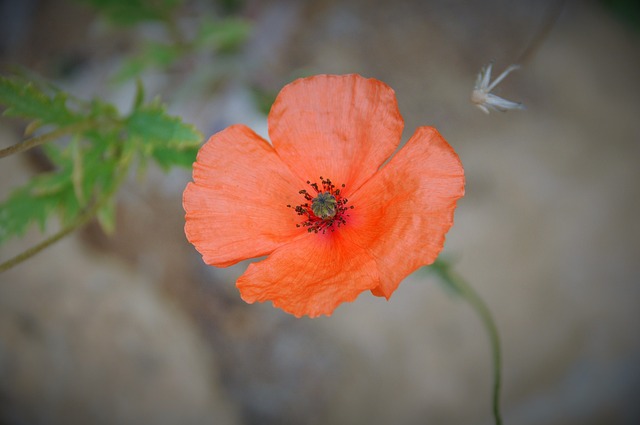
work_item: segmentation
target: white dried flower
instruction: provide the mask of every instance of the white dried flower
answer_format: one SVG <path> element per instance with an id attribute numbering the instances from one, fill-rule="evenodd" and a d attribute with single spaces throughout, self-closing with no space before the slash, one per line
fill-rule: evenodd
<path id="1" fill-rule="evenodd" d="M 492 67 L 492 63 L 483 68 L 478 75 L 471 97 L 471 102 L 487 114 L 492 110 L 504 112 L 508 110 L 524 109 L 523 103 L 514 102 L 504 99 L 491 93 L 490 92 L 510 73 L 520 67 L 517 65 L 511 65 L 491 83 L 490 82 Z"/>

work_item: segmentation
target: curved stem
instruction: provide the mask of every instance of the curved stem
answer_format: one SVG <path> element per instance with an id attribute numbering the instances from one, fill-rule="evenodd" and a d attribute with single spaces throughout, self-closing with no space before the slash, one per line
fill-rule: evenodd
<path id="1" fill-rule="evenodd" d="M 58 232 L 36 245 L 30 248 L 10 259 L 0 264 L 0 273 L 1 273 L 19 264 L 37 254 L 46 248 L 63 238 L 88 222 L 97 212 L 101 205 L 102 204 L 98 202 L 93 204 L 91 208 L 88 209 L 82 214 L 71 224 L 63 228 Z"/>
<path id="2" fill-rule="evenodd" d="M 480 317 L 488 333 L 490 340 L 492 349 L 494 369 L 493 400 L 493 412 L 496 425 L 501 425 L 502 423 L 500 408 L 501 372 L 501 365 L 502 361 L 499 334 L 494 320 L 490 311 L 485 303 L 475 290 L 462 279 L 457 278 L 457 285 L 463 289 L 463 294 L 466 299 L 476 311 Z"/>
<path id="3" fill-rule="evenodd" d="M 83 130 L 91 125 L 90 123 L 85 123 L 78 125 L 74 125 L 66 127 L 38 136 L 30 138 L 18 143 L 3 149 L 0 149 L 0 158 L 2 158 L 14 154 L 19 153 L 45 143 L 59 138 L 65 135 Z"/>
<path id="4" fill-rule="evenodd" d="M 492 315 L 486 304 L 476 291 L 463 279 L 451 270 L 449 264 L 442 260 L 437 260 L 431 266 L 438 275 L 456 290 L 456 292 L 466 300 L 476 312 L 480 318 L 489 336 L 491 345 L 494 371 L 493 376 L 493 399 L 492 401 L 493 413 L 496 425 L 502 425 L 502 420 L 500 410 L 501 372 L 502 359 L 501 352 L 501 345 L 498 330 Z"/>
<path id="5" fill-rule="evenodd" d="M 544 18 L 541 27 L 519 57 L 516 63 L 521 64 L 525 64 L 534 54 L 548 36 L 558 19 L 564 7 L 566 0 L 559 0 L 553 4 L 550 5 Z"/>
<path id="6" fill-rule="evenodd" d="M 120 172 L 115 183 L 112 188 L 81 213 L 74 222 L 64 227 L 58 232 L 36 245 L 30 248 L 10 259 L 0 264 L 0 273 L 4 272 L 13 267 L 32 257 L 51 245 L 60 240 L 82 226 L 89 222 L 106 203 L 114 196 L 124 179 L 129 161 L 123 158 L 120 165 Z"/>

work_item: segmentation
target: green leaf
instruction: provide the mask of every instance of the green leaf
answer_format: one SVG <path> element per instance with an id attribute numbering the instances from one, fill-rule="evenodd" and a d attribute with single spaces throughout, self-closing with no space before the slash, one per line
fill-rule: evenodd
<path id="1" fill-rule="evenodd" d="M 25 137 L 29 137 L 35 133 L 42 125 L 43 124 L 40 120 L 36 120 L 30 122 L 25 129 L 24 134 Z"/>
<path id="2" fill-rule="evenodd" d="M 41 231 L 44 231 L 47 220 L 53 212 L 58 213 L 63 225 L 73 221 L 79 211 L 79 206 L 69 179 L 57 173 L 51 173 L 37 177 L 25 186 L 14 191 L 4 202 L 0 203 L 0 243 L 4 242 L 14 236 L 22 236 L 28 227 L 35 224 L 39 225 Z"/>
<path id="3" fill-rule="evenodd" d="M 91 143 L 85 143 L 82 153 L 82 167 L 83 171 L 82 186 L 82 192 L 86 199 L 94 199 L 105 193 L 110 192 L 113 188 L 118 160 L 118 156 L 121 149 L 117 128 L 110 131 L 100 131 L 94 130 L 85 132 L 84 137 Z"/>
<path id="4" fill-rule="evenodd" d="M 139 109 L 143 104 L 145 96 L 145 93 L 144 86 L 140 78 L 136 78 L 136 91 L 133 104 L 133 108 L 131 109 L 135 110 Z"/>
<path id="5" fill-rule="evenodd" d="M 251 34 L 252 28 L 252 24 L 248 20 L 237 18 L 228 18 L 223 20 L 210 21 L 205 21 L 200 27 L 196 39 L 196 44 L 205 47 L 213 47 L 220 51 L 228 53 L 235 51 L 245 42 Z"/>
<path id="6" fill-rule="evenodd" d="M 61 92 L 57 92 L 50 94 L 34 85 L 33 83 L 16 77 L 10 78 L 0 76 L 0 104 L 6 106 L 4 115 L 36 120 L 43 124 L 55 124 L 61 126 L 65 126 L 79 120 L 68 108 L 66 104 L 67 100 L 67 95 Z"/>
<path id="7" fill-rule="evenodd" d="M 97 213 L 98 219 L 105 232 L 113 231 L 115 223 L 115 206 L 113 202 L 103 205 L 114 193 L 135 156 L 139 157 L 142 164 L 151 157 L 165 170 L 173 166 L 189 166 L 193 163 L 202 139 L 201 133 L 192 125 L 184 123 L 179 117 L 169 115 L 158 101 L 144 105 L 144 92 L 140 83 L 137 88 L 132 112 L 123 118 L 114 106 L 98 100 L 86 102 L 70 97 L 56 89 L 30 83 L 18 78 L 0 77 L 0 103 L 7 106 L 6 114 L 32 119 L 26 132 L 32 133 L 44 125 L 53 126 L 53 134 L 61 128 L 68 139 L 42 145 L 42 149 L 54 166 L 55 171 L 36 176 L 24 186 L 16 189 L 4 200 L 0 202 L 0 243 L 16 236 L 21 236 L 31 226 L 38 225 L 43 232 L 51 217 L 56 216 L 64 227 L 74 223 L 89 206 L 99 201 L 101 206 Z M 75 112 L 71 112 L 67 106 L 67 98 L 73 104 Z"/>
<path id="8" fill-rule="evenodd" d="M 276 92 L 267 90 L 262 88 L 258 86 L 251 87 L 251 92 L 253 96 L 254 101 L 259 111 L 265 115 L 268 115 L 273 104 L 276 98 L 277 94 Z"/>
<path id="9" fill-rule="evenodd" d="M 150 64 L 162 67 L 167 67 L 175 62 L 183 53 L 181 46 L 172 45 L 157 43 L 150 43 L 146 48 L 144 54 Z"/>
<path id="10" fill-rule="evenodd" d="M 120 119 L 118 111 L 113 105 L 103 102 L 97 99 L 92 99 L 88 106 L 88 116 L 92 119 L 96 121 L 101 121 L 105 123 L 110 121 L 115 124 L 120 125 L 119 121 Z M 111 130 L 104 127 L 102 124 L 99 129 L 101 131 L 107 131 Z"/>
<path id="11" fill-rule="evenodd" d="M 162 69 L 166 69 L 178 61 L 185 53 L 183 46 L 158 43 L 147 43 L 142 46 L 140 52 L 136 55 L 124 61 L 122 66 L 113 78 L 115 82 L 123 82 L 133 78 L 138 78 L 143 71 L 148 68 L 153 67 Z"/>
<path id="12" fill-rule="evenodd" d="M 130 58 L 126 59 L 120 68 L 113 77 L 112 80 L 113 82 L 120 83 L 124 82 L 130 79 L 139 77 L 142 72 L 149 66 L 148 61 L 143 57 L 134 56 Z"/>
<path id="13" fill-rule="evenodd" d="M 143 152 L 153 153 L 156 149 L 166 149 L 170 148 L 177 149 L 199 146 L 203 138 L 201 133 L 192 125 L 183 123 L 180 118 L 168 115 L 160 103 L 156 102 L 134 110 L 127 120 L 126 126 L 132 138 L 140 143 Z"/>
<path id="14" fill-rule="evenodd" d="M 168 115 L 161 104 L 155 102 L 134 110 L 127 121 L 127 127 L 133 140 L 141 144 L 141 150 L 143 154 L 152 157 L 165 172 L 173 166 L 191 167 L 195 159 L 203 137 L 201 133 L 192 125 L 183 123 L 180 118 Z"/>
<path id="15" fill-rule="evenodd" d="M 162 148 L 156 148 L 152 153 L 153 157 L 163 170 L 168 171 L 173 166 L 177 166 L 185 168 L 189 168 L 192 167 L 197 155 L 199 148 L 198 146 L 190 146 L 184 149 Z"/>
<path id="16" fill-rule="evenodd" d="M 114 233 L 115 229 L 115 215 L 116 210 L 115 205 L 115 198 L 112 197 L 104 206 L 97 211 L 96 217 L 100 226 L 106 235 L 110 235 Z"/>
<path id="17" fill-rule="evenodd" d="M 145 21 L 166 21 L 182 2 L 182 0 L 78 0 L 94 7 L 100 12 L 104 14 L 109 20 L 115 24 L 126 26 L 136 24 Z"/>
<path id="18" fill-rule="evenodd" d="M 38 225 L 43 232 L 48 220 L 55 214 L 63 225 L 67 225 L 76 220 L 88 203 L 106 193 L 110 193 L 116 183 L 117 154 L 118 150 L 117 137 L 115 132 L 103 134 L 95 130 L 85 132 L 85 137 L 90 143 L 83 142 L 79 137 L 75 137 L 64 150 L 52 144 L 43 146 L 44 152 L 56 168 L 55 172 L 46 173 L 36 176 L 24 186 L 13 191 L 9 197 L 0 204 L 0 244 L 15 236 L 22 236 L 31 225 Z M 109 225 L 114 223 L 109 217 L 108 207 L 105 207 L 100 220 L 106 232 L 110 229 Z"/>
<path id="19" fill-rule="evenodd" d="M 83 185 L 84 173 L 83 159 L 79 139 L 74 137 L 69 146 L 72 157 L 72 171 L 71 178 L 75 194 L 80 204 L 85 205 L 86 203 L 86 199 Z"/>

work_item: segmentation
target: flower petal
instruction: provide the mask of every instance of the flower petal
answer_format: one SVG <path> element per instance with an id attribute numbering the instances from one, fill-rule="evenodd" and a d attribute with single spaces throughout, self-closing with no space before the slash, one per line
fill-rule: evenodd
<path id="1" fill-rule="evenodd" d="M 237 286 L 243 299 L 249 303 L 272 300 L 273 305 L 298 317 L 305 315 L 315 317 L 323 314 L 329 316 L 340 303 L 352 301 L 363 291 L 372 289 L 380 284 L 375 262 L 364 250 L 353 243 L 354 235 L 346 229 L 342 229 L 324 234 L 312 233 L 274 251 L 266 260 L 250 264 L 247 270 L 237 281 Z"/>
<path id="2" fill-rule="evenodd" d="M 201 148 L 194 164 L 193 183 L 189 183 L 183 194 L 183 206 L 186 212 L 185 232 L 188 239 L 202 255 L 207 264 L 218 266 L 228 266 L 245 259 L 265 255 L 295 237 L 306 233 L 303 229 L 296 228 L 297 214 L 286 205 L 299 203 L 299 191 L 304 185 L 279 158 L 270 144 L 244 125 L 234 125 L 212 136 Z"/>
<path id="3" fill-rule="evenodd" d="M 268 118 L 270 138 L 277 152 L 285 163 L 304 180 L 317 180 L 319 176 L 331 179 L 335 184 L 346 184 L 348 191 L 356 189 L 378 170 L 380 166 L 398 146 L 404 124 L 398 108 L 394 91 L 382 82 L 353 74 L 344 76 L 322 75 L 297 80 L 284 87 L 274 102 Z"/>
<path id="4" fill-rule="evenodd" d="M 452 225 L 456 201 L 464 195 L 464 172 L 460 161 L 453 149 L 433 127 L 420 127 L 408 142 L 391 160 L 386 166 L 349 199 L 350 204 L 355 206 L 354 217 L 348 224 L 357 229 L 358 241 L 376 261 L 380 277 L 380 285 L 372 290 L 374 294 L 388 299 L 405 277 L 418 268 L 432 263 L 443 247 L 446 233 Z"/>

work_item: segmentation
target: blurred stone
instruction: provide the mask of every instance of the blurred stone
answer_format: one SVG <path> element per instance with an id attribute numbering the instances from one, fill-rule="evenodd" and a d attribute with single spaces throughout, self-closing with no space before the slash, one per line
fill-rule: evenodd
<path id="1" fill-rule="evenodd" d="M 234 409 L 221 389 L 212 356 L 190 324 L 175 306 L 161 295 L 151 283 L 112 259 L 88 255 L 76 239 L 68 239 L 2 275 L 0 292 L 0 422 L 11 424 L 169 424 L 236 423 Z"/>

